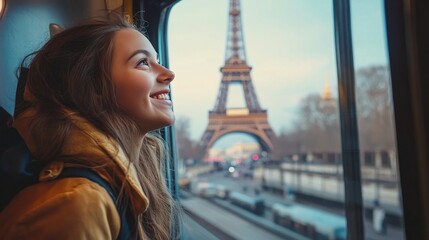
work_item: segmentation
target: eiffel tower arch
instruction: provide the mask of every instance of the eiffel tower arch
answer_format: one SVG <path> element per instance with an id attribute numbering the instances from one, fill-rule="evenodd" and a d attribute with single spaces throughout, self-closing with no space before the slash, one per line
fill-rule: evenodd
<path id="1" fill-rule="evenodd" d="M 267 110 L 262 109 L 258 101 L 251 77 L 250 73 L 252 69 L 247 63 L 241 19 L 240 0 L 230 0 L 228 33 L 224 67 L 219 68 L 222 74 L 220 87 L 214 108 L 209 113 L 209 120 L 208 125 L 201 139 L 201 144 L 206 150 L 212 146 L 219 138 L 227 134 L 237 132 L 246 133 L 251 135 L 256 138 L 263 151 L 271 151 L 273 147 L 274 134 L 267 118 Z M 244 97 L 246 106 L 242 108 L 227 108 L 228 89 L 231 84 L 240 84 L 243 89 Z"/>

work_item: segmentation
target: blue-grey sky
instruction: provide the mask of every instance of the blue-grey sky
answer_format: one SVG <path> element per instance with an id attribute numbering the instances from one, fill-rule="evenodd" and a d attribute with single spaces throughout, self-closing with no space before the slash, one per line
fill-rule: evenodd
<path id="1" fill-rule="evenodd" d="M 296 110 L 300 99 L 310 93 L 322 93 L 326 80 L 330 83 L 333 95 L 337 96 L 337 88 L 332 0 L 241 0 L 242 18 L 247 58 L 247 62 L 253 67 L 251 75 L 260 104 L 268 111 L 268 119 L 276 134 L 285 128 L 291 128 L 296 115 Z M 208 113 L 214 106 L 221 79 L 219 68 L 223 65 L 226 45 L 229 0 L 181 0 L 172 10 L 169 23 L 169 43 L 170 67 L 177 75 L 172 84 L 174 107 L 178 118 L 185 116 L 191 118 L 191 134 L 193 139 L 199 139 L 207 126 L 208 120 Z M 382 0 L 351 0 L 353 41 L 356 68 L 377 64 L 387 64 L 383 5 Z M 238 87 L 234 87 L 229 94 L 228 106 L 240 108 L 242 101 L 242 94 Z"/>

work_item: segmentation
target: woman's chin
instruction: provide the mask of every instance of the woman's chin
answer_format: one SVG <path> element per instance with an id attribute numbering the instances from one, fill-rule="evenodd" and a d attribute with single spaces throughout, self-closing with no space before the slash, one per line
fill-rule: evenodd
<path id="1" fill-rule="evenodd" d="M 175 117 L 173 113 L 172 115 L 167 118 L 159 119 L 159 120 L 155 122 L 155 124 L 151 126 L 146 126 L 148 125 L 140 126 L 144 129 L 146 129 L 146 131 L 152 131 L 160 129 L 173 125 L 175 121 Z"/>
<path id="2" fill-rule="evenodd" d="M 171 110 L 172 111 L 168 113 L 165 119 L 165 126 L 163 127 L 169 126 L 173 124 L 174 124 L 175 120 L 175 116 L 173 111 Z"/>

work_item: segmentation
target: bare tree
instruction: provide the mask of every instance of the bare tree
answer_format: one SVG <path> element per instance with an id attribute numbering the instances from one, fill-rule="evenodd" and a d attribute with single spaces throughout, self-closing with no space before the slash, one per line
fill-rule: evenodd
<path id="1" fill-rule="evenodd" d="M 184 159 L 186 159 L 190 156 L 189 151 L 192 147 L 193 144 L 191 139 L 190 138 L 189 127 L 190 129 L 190 119 L 185 117 L 183 118 L 178 118 L 175 122 L 176 137 L 177 143 L 177 147 L 179 158 Z"/>
<path id="2" fill-rule="evenodd" d="M 297 113 L 298 113 L 294 124 L 294 129 L 288 132 L 283 130 L 278 136 L 274 142 L 274 148 L 272 156 L 278 159 L 290 154 L 303 153 L 326 152 L 338 152 L 340 149 L 340 135 L 338 111 L 338 105 L 336 99 L 324 99 L 318 94 L 309 94 L 301 100 Z"/>
<path id="3" fill-rule="evenodd" d="M 390 88 L 390 72 L 387 66 L 370 66 L 372 67 L 363 68 L 357 71 L 356 78 L 356 96 L 360 143 L 361 148 L 365 150 L 387 150 L 394 149 L 395 143 L 395 134 L 393 112 L 393 103 Z"/>
<path id="4" fill-rule="evenodd" d="M 390 73 L 388 67 L 384 66 L 371 66 L 365 68 L 359 69 L 356 74 L 356 96 L 358 123 L 360 143 L 361 149 L 370 151 L 391 150 L 395 148 L 395 135 L 393 115 L 393 104 L 390 89 Z M 302 99 L 299 105 L 293 131 L 282 131 L 274 142 L 275 147 L 273 151 L 272 156 L 279 159 L 289 154 L 302 153 L 327 152 L 340 152 L 341 147 L 338 100 L 336 99 L 323 99 L 317 92 L 306 96 Z"/>
<path id="5" fill-rule="evenodd" d="M 282 159 L 286 156 L 291 154 L 298 153 L 302 151 L 302 136 L 296 132 L 286 131 L 284 128 L 280 133 L 276 135 L 276 137 L 273 142 L 273 149 L 271 153 L 270 154 L 270 158 L 273 159 Z"/>
<path id="6" fill-rule="evenodd" d="M 201 147 L 198 142 L 194 141 L 191 139 L 189 129 L 190 131 L 190 126 L 191 120 L 187 117 L 181 117 L 176 120 L 175 125 L 176 135 L 178 154 L 180 159 L 194 159 L 198 160 L 201 159 L 204 153 L 202 148 Z"/>
<path id="7" fill-rule="evenodd" d="M 322 99 L 319 94 L 310 94 L 301 100 L 298 112 L 298 116 L 295 125 L 295 136 L 300 136 L 301 144 L 301 152 L 331 152 L 338 151 L 340 147 L 339 128 L 338 105 L 335 99 Z"/>

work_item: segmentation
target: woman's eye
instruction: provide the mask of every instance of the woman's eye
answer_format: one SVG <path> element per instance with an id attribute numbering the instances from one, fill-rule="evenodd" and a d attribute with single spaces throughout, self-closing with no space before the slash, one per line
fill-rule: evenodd
<path id="1" fill-rule="evenodd" d="M 148 66 L 149 65 L 148 61 L 149 60 L 145 58 L 145 59 L 140 60 L 137 64 L 137 66 Z"/>

